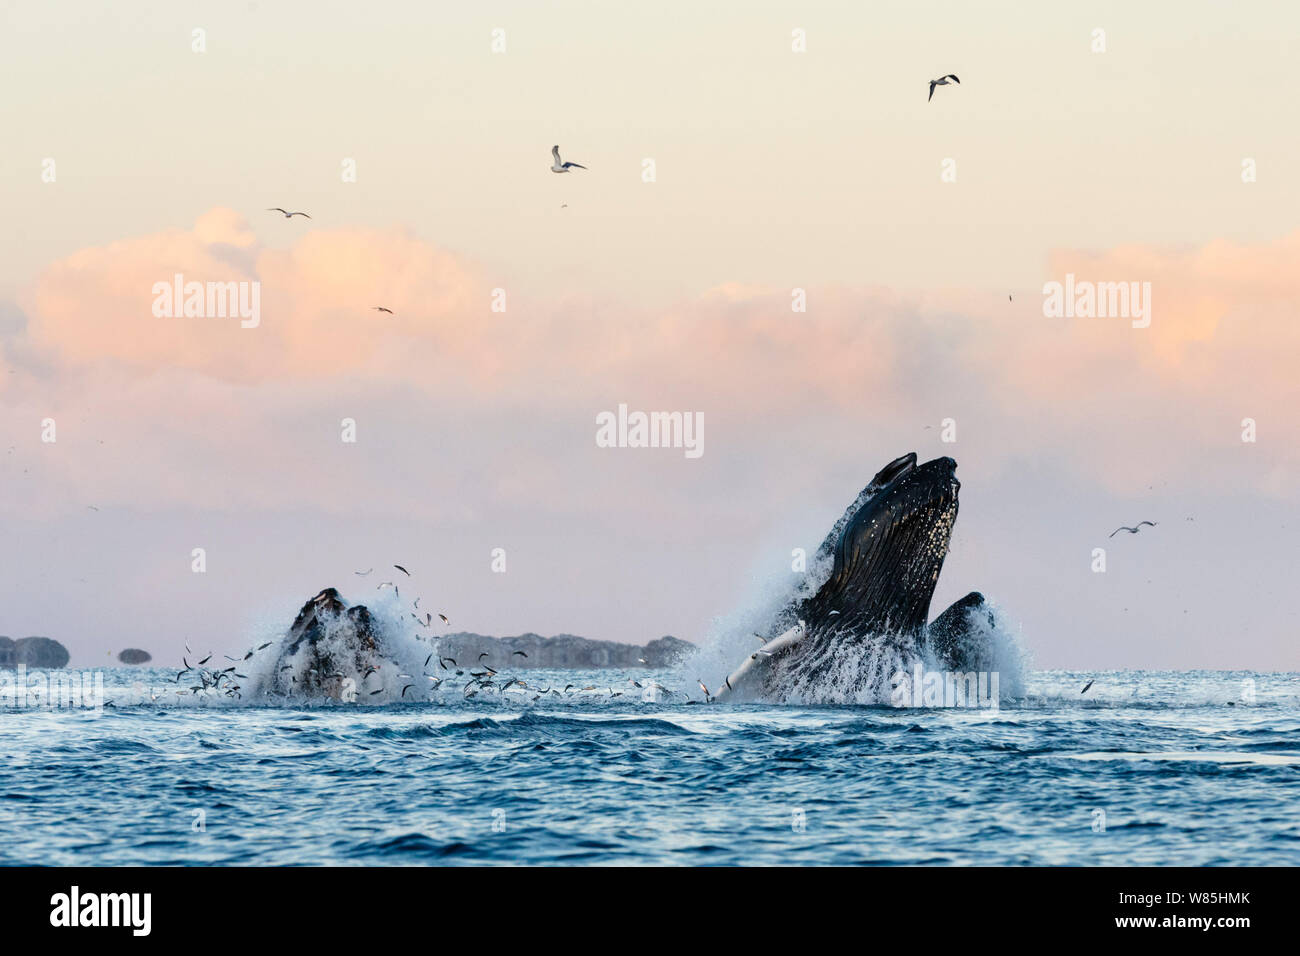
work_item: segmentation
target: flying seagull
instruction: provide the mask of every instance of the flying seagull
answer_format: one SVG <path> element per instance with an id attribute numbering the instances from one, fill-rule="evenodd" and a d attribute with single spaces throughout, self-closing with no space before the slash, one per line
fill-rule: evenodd
<path id="1" fill-rule="evenodd" d="M 392 310 L 385 307 L 371 307 L 376 311 L 390 314 L 394 314 Z"/>
<path id="2" fill-rule="evenodd" d="M 290 212 L 280 207 L 269 207 L 266 211 L 277 211 L 282 213 L 287 218 L 291 218 L 294 216 L 302 216 L 309 219 L 313 218 L 309 214 L 299 211 Z"/>
<path id="3" fill-rule="evenodd" d="M 1136 526 L 1131 527 L 1127 526 L 1122 526 L 1116 529 L 1107 537 L 1112 537 L 1121 531 L 1125 531 L 1131 534 L 1137 534 L 1142 526 L 1157 526 L 1156 522 L 1143 520 L 1139 522 Z"/>
<path id="4" fill-rule="evenodd" d="M 935 87 L 938 86 L 949 85 L 950 80 L 955 83 L 960 84 L 958 77 L 954 74 L 948 74 L 936 80 L 931 80 L 929 84 L 929 96 L 927 102 L 932 98 Z"/>
<path id="5" fill-rule="evenodd" d="M 552 147 L 553 163 L 550 168 L 553 173 L 567 173 L 572 168 L 586 169 L 587 167 L 575 163 L 562 161 L 560 154 L 558 144 Z"/>

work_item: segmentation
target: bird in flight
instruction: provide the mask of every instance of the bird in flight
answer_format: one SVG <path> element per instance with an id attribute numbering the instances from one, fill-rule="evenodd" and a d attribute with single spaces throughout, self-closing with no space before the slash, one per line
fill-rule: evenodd
<path id="1" fill-rule="evenodd" d="M 385 307 L 371 307 L 376 311 L 391 314 L 395 314 L 392 310 Z"/>
<path id="2" fill-rule="evenodd" d="M 935 87 L 938 86 L 949 85 L 950 80 L 955 83 L 960 84 L 958 77 L 954 74 L 948 74 L 936 80 L 929 81 L 929 95 L 927 102 L 932 98 Z"/>
<path id="3" fill-rule="evenodd" d="M 553 173 L 567 173 L 572 168 L 586 169 L 587 167 L 575 163 L 562 161 L 560 154 L 558 144 L 552 147 L 553 164 L 550 168 Z"/>
<path id="4" fill-rule="evenodd" d="M 291 218 L 294 216 L 302 216 L 309 219 L 313 217 L 304 212 L 298 211 L 291 212 L 279 207 L 269 207 L 266 211 L 277 211 L 282 213 L 287 218 Z"/>
<path id="5" fill-rule="evenodd" d="M 1136 526 L 1122 526 L 1116 529 L 1107 537 L 1112 537 L 1121 531 L 1125 531 L 1131 534 L 1137 534 L 1142 526 L 1157 526 L 1156 522 L 1143 520 L 1139 522 Z"/>
<path id="6" fill-rule="evenodd" d="M 1090 689 L 1094 682 L 1094 680 L 1089 680 L 1080 692 L 1081 695 L 1085 693 Z"/>

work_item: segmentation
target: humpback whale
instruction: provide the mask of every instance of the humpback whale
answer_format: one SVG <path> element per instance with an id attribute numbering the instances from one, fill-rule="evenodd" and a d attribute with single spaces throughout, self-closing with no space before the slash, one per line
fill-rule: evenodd
<path id="1" fill-rule="evenodd" d="M 893 460 L 878 472 L 833 526 L 814 557 L 813 568 L 830 566 L 829 576 L 811 596 L 795 598 L 779 611 L 769 631 L 777 634 L 757 648 L 726 679 L 713 699 L 808 697 L 842 665 L 884 645 L 902 654 L 931 657 L 937 664 L 952 670 L 968 670 L 991 661 L 991 652 L 981 641 L 980 616 L 991 617 L 981 593 L 970 592 L 927 626 L 930 604 L 947 551 L 958 510 L 957 463 L 947 456 L 918 465 L 915 452 Z M 863 674 L 863 679 L 882 675 Z"/>
<path id="2" fill-rule="evenodd" d="M 253 688 L 277 696 L 322 697 L 353 701 L 361 689 L 369 693 L 382 686 L 384 674 L 377 674 L 387 660 L 389 651 L 383 630 L 368 608 L 362 605 L 348 605 L 335 588 L 326 588 L 305 603 L 280 643 L 275 655 L 274 666 Z"/>

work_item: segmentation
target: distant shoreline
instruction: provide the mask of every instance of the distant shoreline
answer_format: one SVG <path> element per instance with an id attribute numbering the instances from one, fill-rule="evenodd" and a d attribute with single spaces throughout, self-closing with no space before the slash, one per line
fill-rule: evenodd
<path id="1" fill-rule="evenodd" d="M 519 669 L 534 668 L 591 669 L 670 668 L 697 647 L 692 643 L 667 635 L 643 645 L 634 645 L 612 641 L 590 639 L 568 634 L 545 636 L 529 633 L 513 636 L 496 637 L 469 632 L 454 632 L 437 637 L 440 655 L 465 664 L 477 663 L 481 654 L 489 655 L 483 662 L 499 669 L 503 666 Z M 21 664 L 29 668 L 58 669 L 68 666 L 70 658 L 68 650 L 58 641 L 43 637 L 28 637 L 15 640 L 0 635 L 0 669 L 14 669 Z M 117 661 L 127 665 L 148 663 L 150 659 L 147 652 L 130 649 L 132 659 Z"/>
<path id="2" fill-rule="evenodd" d="M 480 654 L 489 655 L 484 661 L 494 667 L 588 669 L 623 668 L 660 668 L 672 666 L 697 648 L 694 644 L 671 636 L 663 636 L 644 645 L 634 645 L 604 640 L 596 640 L 568 634 L 547 637 L 533 633 L 514 636 L 496 637 L 469 632 L 454 632 L 437 637 L 440 655 L 456 659 L 461 665 L 477 663 Z"/>

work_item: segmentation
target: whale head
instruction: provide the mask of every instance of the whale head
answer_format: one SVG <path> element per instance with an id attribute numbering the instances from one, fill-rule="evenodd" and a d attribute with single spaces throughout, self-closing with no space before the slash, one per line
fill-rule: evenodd
<path id="1" fill-rule="evenodd" d="M 924 643 L 930 604 L 946 554 L 957 513 L 960 484 L 955 476 L 956 462 L 945 456 L 919 465 L 913 452 L 896 459 L 882 468 L 833 526 L 813 562 L 818 566 L 832 565 L 829 575 L 813 596 L 790 603 L 778 616 L 772 629 L 781 635 L 770 639 L 726 679 L 717 699 L 738 695 L 781 699 L 792 689 L 815 692 L 825 675 L 837 669 L 847 656 L 860 655 L 866 642 L 916 649 Z"/>
<path id="2" fill-rule="evenodd" d="M 919 635 L 924 632 L 931 600 L 948 548 L 957 513 L 960 484 L 955 476 L 956 462 L 946 456 L 919 465 L 913 452 L 889 463 L 872 480 L 832 530 L 822 548 L 834 555 L 831 574 L 816 594 L 804 601 L 797 612 L 812 636 L 824 631 L 861 637 L 886 634 Z"/>

